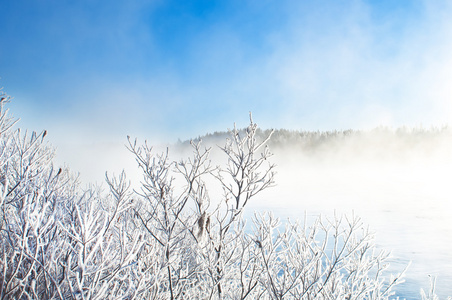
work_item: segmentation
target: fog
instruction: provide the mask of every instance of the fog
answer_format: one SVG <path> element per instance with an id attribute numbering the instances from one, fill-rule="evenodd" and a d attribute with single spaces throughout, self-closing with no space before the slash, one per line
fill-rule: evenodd
<path id="1" fill-rule="evenodd" d="M 442 299 L 452 294 L 452 222 L 452 188 L 450 182 L 452 175 L 452 131 L 447 128 L 438 129 L 408 128 L 395 129 L 378 128 L 370 131 L 315 132 L 276 131 L 269 145 L 273 154 L 272 161 L 277 165 L 276 185 L 260 194 L 246 206 L 245 216 L 250 219 L 255 211 L 271 211 L 282 220 L 310 218 L 320 215 L 327 217 L 343 214 L 360 216 L 376 235 L 376 243 L 381 249 L 392 250 L 393 259 L 390 270 L 394 273 L 400 272 L 411 262 L 406 274 L 406 282 L 397 288 L 397 294 L 408 299 L 419 299 L 419 289 L 429 289 L 429 275 L 437 277 L 437 293 Z M 134 187 L 139 186 L 141 176 L 131 153 L 126 150 L 123 145 L 104 145 L 101 152 L 107 154 L 96 158 L 96 146 L 91 150 L 93 159 L 91 169 L 81 173 L 81 179 L 102 182 L 106 170 L 117 174 L 121 169 L 125 169 Z M 214 164 L 224 163 L 225 158 L 218 146 L 224 145 L 225 132 L 202 137 L 205 147 L 211 147 Z M 190 155 L 192 151 L 188 142 L 168 146 L 171 158 L 177 160 Z M 210 193 L 213 199 L 220 191 L 211 188 Z M 155 154 L 167 147 L 156 146 Z"/>
<path id="2" fill-rule="evenodd" d="M 305 213 L 312 216 L 321 214 L 330 218 L 337 214 L 354 214 L 362 218 L 376 234 L 376 242 L 379 247 L 392 251 L 394 260 L 390 269 L 394 272 L 401 271 L 411 260 L 411 264 L 406 274 L 406 283 L 397 288 L 398 294 L 409 299 L 419 299 L 419 288 L 429 288 L 429 275 L 437 277 L 437 292 L 441 299 L 452 294 L 452 222 L 452 190 L 450 182 L 452 175 L 452 159 L 450 155 L 452 148 L 452 136 L 448 129 L 440 130 L 407 130 L 401 133 L 391 129 L 377 129 L 372 131 L 355 133 L 348 137 L 330 138 L 309 149 L 291 145 L 287 143 L 282 147 L 273 147 L 274 160 L 278 166 L 277 186 L 265 192 L 260 199 L 250 204 L 249 210 L 272 210 L 282 219 L 303 218 Z"/>
<path id="3" fill-rule="evenodd" d="M 259 195 L 247 206 L 246 217 L 251 218 L 254 211 L 272 211 L 283 221 L 289 219 L 302 219 L 307 215 L 309 220 L 319 215 L 331 218 L 343 214 L 360 216 L 375 234 L 377 247 L 392 251 L 393 260 L 389 271 L 399 273 L 409 264 L 405 283 L 396 288 L 397 295 L 409 299 L 420 299 L 420 288 L 426 290 L 430 287 L 429 276 L 437 276 L 436 290 L 440 299 L 452 295 L 452 221 L 452 188 L 450 182 L 452 175 L 452 131 L 447 128 L 381 128 L 365 131 L 308 132 L 288 131 L 276 131 L 269 145 L 274 154 L 272 161 L 277 165 L 276 186 Z M 204 136 L 206 145 L 213 147 L 214 161 L 221 161 L 221 153 L 216 145 L 222 145 L 224 135 Z"/>

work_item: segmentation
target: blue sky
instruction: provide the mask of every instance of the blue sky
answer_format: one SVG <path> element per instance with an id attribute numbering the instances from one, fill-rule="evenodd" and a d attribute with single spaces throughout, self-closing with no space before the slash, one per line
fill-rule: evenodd
<path id="1" fill-rule="evenodd" d="M 21 126 L 33 130 L 47 129 L 52 143 L 62 149 L 124 143 L 126 134 L 158 142 L 171 142 L 229 128 L 235 121 L 240 126 L 246 126 L 249 111 L 253 112 L 255 120 L 263 127 L 317 130 L 371 128 L 377 126 L 426 126 L 447 124 L 452 114 L 452 2 L 446 0 L 350 1 L 231 0 L 227 1 L 118 1 L 18 0 L 1 2 L 2 21 L 0 25 L 0 84 L 14 99 L 10 106 L 13 114 L 22 119 Z"/>

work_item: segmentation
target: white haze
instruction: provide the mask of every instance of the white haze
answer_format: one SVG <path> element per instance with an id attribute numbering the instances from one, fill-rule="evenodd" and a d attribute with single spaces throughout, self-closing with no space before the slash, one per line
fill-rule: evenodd
<path id="1" fill-rule="evenodd" d="M 452 175 L 452 133 L 450 129 L 438 130 L 425 130 L 417 128 L 414 133 L 397 134 L 396 130 L 380 128 L 347 137 L 327 139 L 323 142 L 311 147 L 287 143 L 283 146 L 277 142 L 270 150 L 274 153 L 273 160 L 277 165 L 276 186 L 265 191 L 247 206 L 247 217 L 252 217 L 253 211 L 271 210 L 282 219 L 303 219 L 306 212 L 309 218 L 320 214 L 329 218 L 336 214 L 356 214 L 376 233 L 376 241 L 379 247 L 393 251 L 394 260 L 390 270 L 394 272 L 400 271 L 412 260 L 412 264 L 407 271 L 406 283 L 398 288 L 399 294 L 408 299 L 419 299 L 419 288 L 429 288 L 429 275 L 437 276 L 437 294 L 442 298 L 452 294 L 452 222 L 452 190 L 450 182 Z M 141 176 L 132 155 L 123 145 L 93 144 L 91 152 L 73 156 L 72 163 L 78 157 L 92 157 L 89 168 L 80 171 L 82 182 L 102 182 L 106 171 L 117 174 L 124 168 L 134 187 L 138 187 Z M 206 138 L 205 145 L 213 147 L 212 154 L 216 164 L 224 158 L 217 145 L 224 145 L 224 139 Z M 191 154 L 189 147 L 169 146 L 170 155 L 176 160 Z M 59 160 L 71 161 L 69 149 L 59 149 Z M 161 146 L 155 149 L 157 153 L 165 148 Z M 98 156 L 99 151 L 105 155 Z"/>
<path id="2" fill-rule="evenodd" d="M 452 135 L 449 133 L 436 136 L 433 132 L 418 138 L 415 133 L 409 138 L 397 137 L 393 131 L 375 130 L 362 136 L 329 143 L 307 154 L 302 148 L 294 149 L 274 149 L 274 159 L 278 166 L 277 186 L 264 194 L 261 200 L 253 202 L 248 209 L 253 210 L 259 209 L 272 210 L 281 218 L 303 218 L 305 212 L 310 216 L 320 214 L 331 217 L 335 214 L 354 214 L 361 217 L 371 230 L 376 232 L 377 243 L 381 248 L 393 250 L 394 262 L 391 269 L 395 272 L 400 271 L 412 260 L 412 263 L 407 272 L 406 283 L 395 290 L 408 299 L 419 299 L 419 287 L 429 288 L 429 275 L 437 276 L 437 292 L 441 299 L 452 294 L 452 221 L 452 190 L 450 182 L 452 175 Z"/>
<path id="3" fill-rule="evenodd" d="M 351 134 L 351 136 L 327 137 L 324 141 L 312 146 L 306 144 L 275 141 L 271 149 L 274 154 L 273 160 L 277 165 L 276 186 L 266 191 L 251 202 L 247 208 L 247 217 L 251 217 L 254 211 L 271 210 L 282 220 L 293 219 L 303 219 L 306 213 L 309 219 L 321 214 L 325 217 L 332 218 L 336 214 L 358 215 L 375 232 L 377 245 L 383 249 L 392 250 L 394 259 L 390 270 L 395 273 L 400 272 L 411 262 L 407 272 L 406 283 L 397 288 L 398 295 L 408 299 L 419 299 L 419 288 L 429 288 L 429 276 L 437 276 L 437 293 L 442 299 L 452 294 L 452 277 L 450 271 L 452 267 L 452 192 L 450 181 L 452 177 L 452 132 L 448 129 L 404 129 L 399 131 L 385 128 L 378 128 L 374 130 Z M 221 152 L 215 145 L 223 145 L 222 139 L 206 138 L 206 143 L 213 147 L 213 156 L 216 162 L 221 160 Z M 185 149 L 184 156 L 190 152 Z"/>

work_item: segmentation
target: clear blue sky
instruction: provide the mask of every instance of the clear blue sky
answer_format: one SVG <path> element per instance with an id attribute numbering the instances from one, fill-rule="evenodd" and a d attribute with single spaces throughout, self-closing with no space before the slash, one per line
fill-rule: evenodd
<path id="1" fill-rule="evenodd" d="M 48 129 L 51 142 L 56 145 L 106 143 L 124 143 L 127 135 L 168 142 L 193 137 L 217 130 L 225 130 L 235 122 L 240 126 L 246 125 L 249 110 L 253 112 L 255 120 L 263 127 L 321 130 L 330 129 L 367 128 L 382 125 L 392 126 L 439 125 L 449 123 L 452 112 L 452 2 L 447 0 L 309 1 L 305 0 L 151 1 L 128 1 L 6 0 L 0 2 L 1 19 L 0 28 L 0 86 L 15 98 L 10 107 L 15 115 L 22 118 L 21 126 L 34 130 Z"/>

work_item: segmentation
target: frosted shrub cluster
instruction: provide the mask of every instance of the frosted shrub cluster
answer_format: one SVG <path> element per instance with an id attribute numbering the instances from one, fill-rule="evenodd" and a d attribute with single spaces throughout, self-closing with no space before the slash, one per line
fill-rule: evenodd
<path id="1" fill-rule="evenodd" d="M 258 142 L 255 136 L 257 126 L 250 117 L 250 126 L 244 132 L 234 128 L 221 151 L 225 154 L 225 166 L 213 166 L 209 158 L 211 149 L 203 149 L 200 143 L 192 143 L 193 156 L 176 162 L 170 160 L 168 152 L 156 155 L 147 144 L 140 145 L 129 139 L 129 147 L 144 174 L 140 189 L 132 190 L 124 174 L 113 178 L 107 177 L 108 193 L 94 188 L 81 189 L 68 171 L 52 166 L 53 150 L 43 143 L 46 132 L 30 134 L 11 129 L 14 123 L 3 106 L 10 98 L 2 93 L 0 123 L 0 299 L 388 299 L 392 294 L 392 288 L 401 281 L 401 275 L 387 277 L 384 272 L 388 265 L 388 254 L 375 248 L 372 237 L 357 217 L 338 217 L 332 220 L 318 219 L 312 224 L 288 223 L 283 226 L 269 213 L 257 214 L 248 226 L 243 218 L 243 211 L 256 195 L 274 184 L 274 166 L 267 161 L 271 155 L 266 145 L 268 138 Z M 209 194 L 211 181 L 223 192 Z"/>

